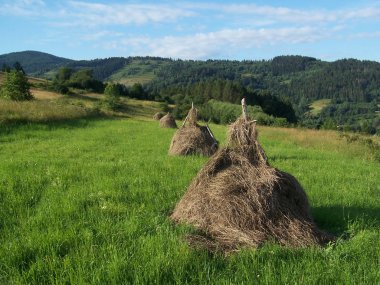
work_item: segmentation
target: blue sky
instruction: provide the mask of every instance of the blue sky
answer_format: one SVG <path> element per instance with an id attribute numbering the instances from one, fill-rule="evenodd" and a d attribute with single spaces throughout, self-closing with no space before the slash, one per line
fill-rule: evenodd
<path id="1" fill-rule="evenodd" d="M 335 1 L 331 0 L 311 1 L 201 1 L 94 1 L 0 0 L 0 54 L 26 50 L 37 50 L 72 59 L 90 59 L 117 56 L 125 56 L 145 55 L 187 59 L 269 59 L 275 56 L 294 54 L 311 56 L 330 61 L 343 58 L 354 58 L 380 61 L 380 0 Z"/>

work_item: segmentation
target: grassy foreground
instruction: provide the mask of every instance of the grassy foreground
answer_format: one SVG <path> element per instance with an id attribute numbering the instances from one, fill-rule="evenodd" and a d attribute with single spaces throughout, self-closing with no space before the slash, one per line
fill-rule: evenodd
<path id="1" fill-rule="evenodd" d="M 293 249 L 268 244 L 258 250 L 245 249 L 226 257 L 220 254 L 210 254 L 202 250 L 190 248 L 183 239 L 192 229 L 185 226 L 175 226 L 169 221 L 168 216 L 192 179 L 207 159 L 200 157 L 172 157 L 167 155 L 168 146 L 175 130 L 158 128 L 158 122 L 137 119 L 99 120 L 80 119 L 69 123 L 42 124 L 34 123 L 0 131 L 0 283 L 31 284 L 222 284 L 380 284 L 380 187 L 379 164 L 365 155 L 365 149 L 337 139 L 333 133 L 269 128 L 260 128 L 260 139 L 269 157 L 271 164 L 296 176 L 307 191 L 315 219 L 320 227 L 341 237 L 336 245 L 323 248 Z M 225 126 L 212 126 L 217 139 L 224 141 Z"/>

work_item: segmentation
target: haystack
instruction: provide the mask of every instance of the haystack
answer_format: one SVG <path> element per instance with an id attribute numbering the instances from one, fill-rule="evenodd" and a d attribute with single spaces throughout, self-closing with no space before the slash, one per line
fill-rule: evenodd
<path id="1" fill-rule="evenodd" d="M 188 155 L 197 154 L 207 156 L 214 154 L 218 148 L 218 143 L 214 137 L 209 127 L 207 126 L 201 126 L 197 124 L 197 108 L 192 107 L 189 112 L 182 126 L 175 134 L 172 139 L 171 144 L 169 150 L 169 154 L 176 155 Z"/>
<path id="2" fill-rule="evenodd" d="M 333 236 L 318 229 L 311 216 L 307 196 L 298 181 L 291 175 L 270 166 L 264 152 L 257 139 L 256 123 L 243 116 L 229 127 L 227 146 L 215 153 L 200 171 L 189 187 L 186 193 L 174 209 L 170 218 L 176 222 L 190 224 L 200 231 L 199 235 L 190 236 L 188 240 L 194 244 L 204 246 L 211 250 L 218 249 L 229 251 L 235 250 L 241 247 L 258 247 L 267 241 L 289 246 L 302 247 L 314 245 L 321 245 L 333 240 Z"/>
<path id="3" fill-rule="evenodd" d="M 177 126 L 174 117 L 169 113 L 166 114 L 166 115 L 161 118 L 159 122 L 160 122 L 160 127 L 167 128 L 177 128 Z"/>
<path id="4" fill-rule="evenodd" d="M 156 112 L 158 113 L 154 114 L 153 119 L 155 120 L 159 120 L 165 115 L 161 112 Z"/>

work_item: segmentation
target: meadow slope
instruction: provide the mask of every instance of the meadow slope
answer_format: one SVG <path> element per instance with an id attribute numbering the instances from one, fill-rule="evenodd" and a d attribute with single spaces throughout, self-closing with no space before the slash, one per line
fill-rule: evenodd
<path id="1" fill-rule="evenodd" d="M 380 188 L 379 163 L 373 160 L 366 147 L 356 144 L 349 144 L 339 139 L 337 133 L 274 128 L 260 128 L 260 139 L 271 164 L 296 176 L 304 187 L 312 206 L 312 212 L 319 227 L 340 236 L 338 243 L 324 248 L 293 249 L 267 244 L 258 250 L 244 249 L 226 257 L 221 254 L 211 254 L 201 249 L 191 249 L 183 239 L 193 228 L 173 225 L 168 217 L 192 179 L 207 159 L 202 157 L 175 157 L 166 155 L 174 129 L 158 129 L 158 123 L 142 118 L 134 119 L 82 119 L 67 122 L 23 124 L 0 129 L 0 283 L 25 284 L 254 284 L 380 284 Z M 218 140 L 224 142 L 226 127 L 211 125 Z"/>

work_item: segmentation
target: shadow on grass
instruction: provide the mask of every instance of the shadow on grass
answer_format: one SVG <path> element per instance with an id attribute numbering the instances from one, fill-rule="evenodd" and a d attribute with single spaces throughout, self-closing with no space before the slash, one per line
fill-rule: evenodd
<path id="1" fill-rule="evenodd" d="M 67 95 L 66 94 L 67 98 L 72 98 L 79 99 L 92 102 L 99 102 L 102 100 L 99 98 L 93 97 L 80 94 L 74 93 L 69 93 L 71 94 Z"/>
<path id="2" fill-rule="evenodd" d="M 4 135 L 11 134 L 22 129 L 35 130 L 51 130 L 65 128 L 63 129 L 68 129 L 83 128 L 89 126 L 93 122 L 107 120 L 116 120 L 121 119 L 114 116 L 110 116 L 102 113 L 91 113 L 84 116 L 73 118 L 59 118 L 51 120 L 31 121 L 23 119 L 0 121 L 0 138 Z"/>
<path id="3" fill-rule="evenodd" d="M 311 209 L 312 215 L 315 221 L 320 228 L 327 231 L 332 233 L 338 236 L 344 236 L 348 237 L 350 230 L 353 226 L 358 227 L 361 229 L 372 229 L 380 227 L 380 207 L 365 208 L 363 207 L 353 207 L 331 206 L 323 206 L 319 207 L 315 207 Z"/>

